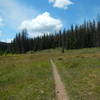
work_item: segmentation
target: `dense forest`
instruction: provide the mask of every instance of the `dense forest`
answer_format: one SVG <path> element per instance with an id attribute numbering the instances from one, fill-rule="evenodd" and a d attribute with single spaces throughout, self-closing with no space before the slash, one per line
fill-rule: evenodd
<path id="1" fill-rule="evenodd" d="M 29 51 L 37 51 L 46 49 L 55 48 L 61 47 L 62 48 L 62 52 L 64 52 L 64 49 L 75 49 L 84 48 L 99 47 L 100 45 L 100 21 L 96 21 L 95 20 L 91 21 L 85 22 L 81 25 L 72 25 L 71 28 L 66 30 L 67 29 L 60 30 L 59 32 L 50 34 L 51 35 L 46 35 L 44 34 L 43 36 L 39 36 L 34 38 L 30 38 L 28 37 L 28 33 L 26 29 L 25 28 L 22 32 L 18 33 L 11 43 L 7 44 L 9 43 L 2 43 L 1 41 L 0 46 L 0 50 L 1 52 L 14 53 L 25 53 Z"/>

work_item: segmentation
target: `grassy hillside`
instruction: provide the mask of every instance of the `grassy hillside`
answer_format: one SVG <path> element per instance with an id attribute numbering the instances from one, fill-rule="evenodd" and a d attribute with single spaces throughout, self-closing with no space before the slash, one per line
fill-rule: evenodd
<path id="1" fill-rule="evenodd" d="M 90 48 L 90 49 L 70 50 L 65 51 L 65 52 L 63 55 L 60 51 L 60 49 L 51 50 L 47 50 L 39 52 L 34 53 L 34 54 L 14 55 L 0 56 L 0 100 L 52 100 L 54 97 L 54 84 L 52 74 L 52 69 L 51 65 L 49 61 L 50 58 L 53 58 L 57 66 L 63 82 L 66 87 L 68 93 L 70 97 L 70 100 L 100 100 L 100 48 Z"/>

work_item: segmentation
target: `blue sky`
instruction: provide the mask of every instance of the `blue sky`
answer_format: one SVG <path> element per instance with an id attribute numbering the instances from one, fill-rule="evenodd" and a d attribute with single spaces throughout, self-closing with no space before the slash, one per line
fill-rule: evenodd
<path id="1" fill-rule="evenodd" d="M 12 40 L 15 37 L 16 33 L 20 32 L 22 29 L 27 28 L 28 31 L 30 36 L 35 37 L 33 36 L 41 35 L 44 33 L 50 34 L 51 33 L 60 29 L 67 28 L 69 28 L 71 24 L 80 24 L 84 22 L 84 20 L 89 20 L 96 19 L 97 15 L 100 14 L 100 0 L 0 0 L 0 41 L 4 41 L 8 42 Z"/>

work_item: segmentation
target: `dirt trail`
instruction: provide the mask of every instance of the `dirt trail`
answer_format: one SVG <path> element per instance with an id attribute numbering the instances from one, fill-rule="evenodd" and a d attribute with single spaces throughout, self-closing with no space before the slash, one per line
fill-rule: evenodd
<path id="1" fill-rule="evenodd" d="M 67 93 L 63 84 L 63 82 L 62 82 L 59 74 L 55 64 L 54 63 L 52 59 L 50 61 L 52 65 L 53 71 L 53 75 L 55 83 L 55 90 L 56 100 L 69 100 L 69 96 L 68 98 Z"/>

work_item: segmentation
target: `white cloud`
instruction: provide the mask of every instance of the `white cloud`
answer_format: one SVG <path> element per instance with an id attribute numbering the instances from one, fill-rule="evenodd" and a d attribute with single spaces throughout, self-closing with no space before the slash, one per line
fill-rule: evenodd
<path id="1" fill-rule="evenodd" d="M 69 5 L 73 4 L 74 3 L 70 0 L 49 0 L 50 3 L 53 3 L 53 7 L 61 8 L 66 9 L 67 9 Z"/>
<path id="2" fill-rule="evenodd" d="M 16 29 L 21 22 L 28 19 L 29 18 L 33 18 L 36 14 L 37 13 L 36 10 L 35 10 L 32 8 L 26 6 L 20 3 L 16 0 L 0 0 L 0 16 L 1 14 L 4 20 L 5 20 L 5 24 L 8 25 L 9 25 L 9 27 Z"/>
<path id="3" fill-rule="evenodd" d="M 11 43 L 11 41 L 14 39 L 7 38 L 9 39 L 1 40 L 2 42 Z"/>
<path id="4" fill-rule="evenodd" d="M 1 38 L 0 41 L 4 42 L 9 43 L 14 39 L 12 38 L 2 39 L 1 37 L 4 36 L 3 32 L 4 31 L 0 30 L 0 38 Z"/>
<path id="5" fill-rule="evenodd" d="M 35 36 L 45 34 L 43 33 L 49 34 L 51 32 L 57 31 L 61 29 L 63 25 L 62 24 L 61 20 L 54 18 L 50 16 L 50 13 L 46 12 L 44 13 L 39 15 L 35 18 L 31 20 L 27 20 L 23 21 L 20 27 L 20 29 L 24 29 L 25 28 L 29 31 L 31 35 Z"/>

